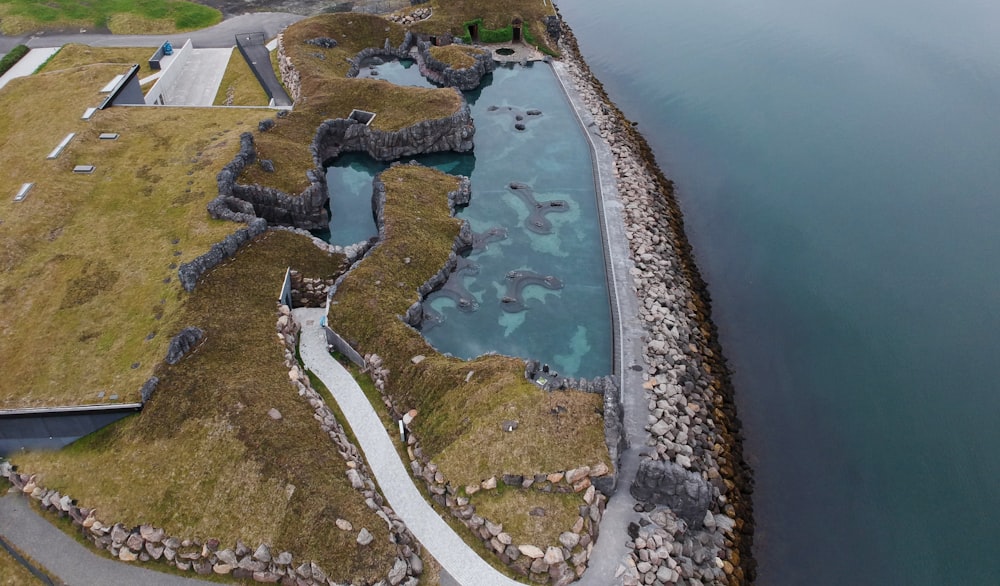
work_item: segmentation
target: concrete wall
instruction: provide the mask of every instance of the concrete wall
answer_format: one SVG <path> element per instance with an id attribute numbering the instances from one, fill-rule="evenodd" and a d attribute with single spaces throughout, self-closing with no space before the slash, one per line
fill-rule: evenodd
<path id="1" fill-rule="evenodd" d="M 169 104 L 170 98 L 170 91 L 180 75 L 188 59 L 191 57 L 193 50 L 192 42 L 189 38 L 180 50 L 175 51 L 173 58 L 162 72 L 161 76 L 145 96 L 145 104 L 150 105 L 156 104 L 162 99 L 162 104 Z"/>

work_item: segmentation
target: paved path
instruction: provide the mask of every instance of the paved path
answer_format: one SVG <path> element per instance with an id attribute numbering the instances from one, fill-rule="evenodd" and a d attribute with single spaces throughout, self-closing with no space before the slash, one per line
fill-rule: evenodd
<path id="1" fill-rule="evenodd" d="M 499 573 L 476 554 L 431 507 L 418 490 L 376 413 L 351 374 L 330 355 L 327 349 L 326 334 L 319 324 L 325 310 L 313 308 L 301 308 L 292 310 L 296 320 L 302 327 L 300 342 L 300 353 L 304 366 L 316 374 L 329 389 L 347 420 L 371 469 L 389 504 L 423 546 L 441 565 L 450 577 L 462 586 L 515 586 L 520 584 Z"/>
<path id="2" fill-rule="evenodd" d="M 211 583 L 162 573 L 100 557 L 51 524 L 32 510 L 26 497 L 16 493 L 10 493 L 0 497 L 0 534 L 7 541 L 29 556 L 69 586 L 137 586 L 197 586 Z"/>
<path id="3" fill-rule="evenodd" d="M 305 17 L 287 13 L 261 12 L 236 16 L 207 29 L 167 35 L 119 35 L 92 33 L 46 34 L 15 37 L 0 36 L 0 52 L 8 52 L 13 46 L 22 43 L 30 47 L 48 47 L 59 46 L 70 43 L 79 43 L 93 46 L 112 47 L 157 47 L 168 40 L 178 47 L 189 37 L 196 48 L 225 48 L 235 46 L 235 34 L 249 32 L 264 32 L 267 39 L 273 37 L 285 27 Z"/>
<path id="4" fill-rule="evenodd" d="M 595 183 L 600 199 L 599 209 L 604 241 L 606 269 L 611 296 L 615 349 L 614 364 L 620 387 L 623 416 L 623 431 L 627 446 L 620 455 L 617 491 L 609 500 L 600 528 L 600 534 L 590 558 L 588 569 L 578 584 L 582 586 L 605 586 L 622 583 L 614 575 L 631 550 L 626 545 L 628 523 L 639 519 L 633 508 L 636 503 L 628 490 L 638 470 L 639 453 L 647 444 L 648 434 L 644 427 L 648 412 L 643 387 L 644 343 L 645 329 L 639 319 L 639 305 L 630 271 L 634 266 L 625 232 L 624 206 L 619 196 L 614 170 L 614 157 L 607 142 L 601 137 L 591 114 L 562 62 L 554 61 L 552 66 L 562 88 L 575 113 L 591 147 Z"/>
<path id="5" fill-rule="evenodd" d="M 30 75 L 57 51 L 58 47 L 48 47 L 44 48 L 32 49 L 26 54 L 12 67 L 0 77 L 0 88 L 2 88 L 13 79 Z"/>
<path id="6" fill-rule="evenodd" d="M 178 77 L 170 87 L 167 104 L 174 105 L 197 106 L 212 106 L 214 102 L 229 62 L 233 49 L 229 48 L 192 49 L 191 54 L 184 63 Z"/>

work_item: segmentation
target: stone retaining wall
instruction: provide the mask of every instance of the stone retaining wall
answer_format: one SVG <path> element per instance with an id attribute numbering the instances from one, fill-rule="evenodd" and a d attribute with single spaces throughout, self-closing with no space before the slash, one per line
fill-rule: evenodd
<path id="1" fill-rule="evenodd" d="M 207 207 L 214 218 L 244 220 L 251 212 L 246 203 L 251 205 L 253 215 L 264 219 L 271 223 L 290 225 L 304 229 L 322 229 L 329 225 L 329 216 L 324 206 L 328 198 L 324 171 L 320 166 L 306 172 L 311 185 L 298 195 L 291 196 L 279 190 L 254 184 L 246 185 L 238 183 L 238 179 L 245 168 L 257 161 L 253 135 L 248 132 L 240 135 L 240 151 L 217 175 L 218 196 Z"/>
<path id="2" fill-rule="evenodd" d="M 481 50 L 474 58 L 476 63 L 470 67 L 457 69 L 433 57 L 430 51 L 431 43 L 424 41 L 418 41 L 416 46 L 420 71 L 423 76 L 437 83 L 467 91 L 479 87 L 483 77 L 494 70 L 495 65 L 492 53 L 488 50 Z"/>
<path id="3" fill-rule="evenodd" d="M 225 237 L 221 242 L 214 244 L 210 250 L 189 262 L 181 264 L 178 269 L 178 277 L 185 290 L 189 292 L 193 291 L 200 276 L 205 272 L 216 266 L 225 260 L 232 257 L 242 245 L 264 232 L 267 227 L 267 222 L 260 218 L 256 218 L 248 224 L 247 228 L 242 228 L 230 235 Z"/>

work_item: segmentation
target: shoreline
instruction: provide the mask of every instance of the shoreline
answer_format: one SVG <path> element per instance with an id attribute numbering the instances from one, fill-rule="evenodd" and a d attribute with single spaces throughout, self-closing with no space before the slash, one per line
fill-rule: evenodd
<path id="1" fill-rule="evenodd" d="M 753 536 L 752 473 L 742 453 L 741 423 L 737 415 L 731 378 L 711 315 L 710 295 L 695 262 L 692 248 L 685 237 L 683 217 L 673 189 L 673 183 L 663 174 L 647 141 L 612 101 L 585 61 L 570 26 L 559 16 L 562 32 L 559 44 L 567 73 L 576 84 L 575 90 L 594 120 L 595 128 L 611 150 L 618 193 L 626 209 L 625 226 L 633 260 L 640 259 L 632 275 L 649 330 L 643 338 L 647 360 L 645 372 L 638 373 L 645 381 L 643 413 L 648 422 L 645 443 L 634 442 L 628 451 L 639 452 L 637 459 L 677 463 L 709 480 L 719 474 L 724 490 L 718 508 L 735 522 L 724 544 L 723 569 L 732 584 L 752 583 L 756 575 L 752 551 Z M 657 336 L 653 329 L 662 324 L 652 307 L 659 309 L 657 293 L 668 289 L 686 311 L 673 317 L 690 322 L 692 336 L 687 343 L 674 339 L 672 346 L 681 347 L 683 362 L 695 366 L 701 376 L 684 381 L 668 374 L 656 357 L 665 357 L 668 364 L 679 355 L 669 353 L 670 336 Z M 678 445 L 677 423 L 656 426 L 665 421 L 657 411 L 670 411 L 696 419 L 702 408 L 713 431 L 701 445 L 714 455 L 673 449 Z M 632 536 L 634 562 L 641 558 L 641 544 Z M 629 387 L 623 377 L 622 392 L 624 400 Z M 677 410 L 678 396 L 689 404 Z M 639 563 L 626 564 L 626 570 L 636 570 Z M 618 480 L 632 482 L 624 474 Z M 622 364 L 619 372 L 627 372 Z"/>

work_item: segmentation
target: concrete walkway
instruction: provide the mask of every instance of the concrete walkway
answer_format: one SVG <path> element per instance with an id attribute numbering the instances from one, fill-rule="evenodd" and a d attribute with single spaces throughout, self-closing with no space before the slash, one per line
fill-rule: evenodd
<path id="1" fill-rule="evenodd" d="M 100 557 L 51 524 L 32 510 L 26 497 L 15 492 L 0 496 L 0 534 L 5 540 L 30 557 L 69 586 L 91 586 L 99 584 L 103 586 L 198 586 L 212 583 L 162 573 Z"/>
<path id="2" fill-rule="evenodd" d="M 514 586 L 520 584 L 499 573 L 476 554 L 431 507 L 418 490 L 372 406 L 350 373 L 328 353 L 325 330 L 319 325 L 325 310 L 313 308 L 293 309 L 293 315 L 302 328 L 300 339 L 300 353 L 304 366 L 316 374 L 329 389 L 352 429 L 371 469 L 389 504 L 423 546 L 441 565 L 446 573 L 461 586 Z"/>
<path id="3" fill-rule="evenodd" d="M 633 508 L 636 503 L 629 491 L 638 469 L 639 453 L 647 444 L 648 433 L 645 429 L 647 409 L 643 386 L 645 328 L 639 319 L 639 304 L 630 270 L 634 268 L 626 235 L 624 206 L 619 195 L 614 169 L 614 156 L 606 140 L 601 137 L 592 115 L 585 104 L 563 62 L 552 61 L 553 70 L 591 146 L 595 182 L 600 199 L 599 212 L 602 226 L 606 267 L 611 301 L 615 349 L 614 364 L 620 387 L 623 416 L 623 432 L 626 446 L 620 454 L 617 489 L 610 499 L 600 525 L 600 534 L 590 558 L 588 569 L 578 584 L 582 586 L 606 586 L 623 582 L 614 576 L 631 550 L 626 546 L 628 524 L 639 519 Z"/>
<path id="4" fill-rule="evenodd" d="M 198 106 L 212 106 L 214 102 L 229 62 L 233 49 L 228 48 L 192 49 L 190 57 L 183 63 L 183 67 L 178 77 L 170 87 L 169 99 L 168 104 L 173 105 Z"/>
<path id="5" fill-rule="evenodd" d="M 43 48 L 32 49 L 26 54 L 12 67 L 0 77 L 0 88 L 4 87 L 13 79 L 30 75 L 48 59 L 59 50 L 59 47 L 47 47 Z"/>

